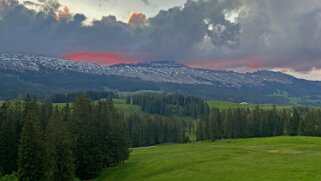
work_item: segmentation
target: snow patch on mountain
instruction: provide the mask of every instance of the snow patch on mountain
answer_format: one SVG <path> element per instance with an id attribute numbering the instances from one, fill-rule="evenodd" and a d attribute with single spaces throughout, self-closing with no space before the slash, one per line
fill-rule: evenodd
<path id="1" fill-rule="evenodd" d="M 169 83 L 182 84 L 205 85 L 228 86 L 232 87 L 251 86 L 261 86 L 268 82 L 273 82 L 283 84 L 291 84 L 295 79 L 294 77 L 278 72 L 264 71 L 260 71 L 252 73 L 240 73 L 231 71 L 219 70 L 212 70 L 193 68 L 171 61 L 152 61 L 133 64 L 120 64 L 107 67 L 95 64 L 78 62 L 52 57 L 40 56 L 21 54 L 14 54 L 0 53 L 0 70 L 29 71 L 60 71 L 62 72 L 67 71 L 84 73 L 88 74 L 105 75 L 114 75 L 139 79 L 148 81 Z"/>

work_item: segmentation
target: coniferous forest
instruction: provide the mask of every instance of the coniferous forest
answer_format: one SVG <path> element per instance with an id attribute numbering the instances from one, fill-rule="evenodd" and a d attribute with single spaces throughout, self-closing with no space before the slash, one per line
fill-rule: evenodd
<path id="1" fill-rule="evenodd" d="M 241 108 L 222 110 L 215 108 L 211 109 L 210 114 L 201 118 L 197 121 L 196 140 L 218 140 L 223 139 L 246 138 L 262 137 L 281 136 L 283 135 L 288 136 L 321 136 L 321 109 L 298 108 L 294 107 L 291 109 L 278 110 L 275 105 L 272 109 L 263 109 L 258 106 L 254 109 L 248 109 Z"/>
<path id="2" fill-rule="evenodd" d="M 0 110 L 0 172 L 3 174 L 9 174 L 16 172 L 20 181 L 42 181 L 46 180 L 63 181 L 73 180 L 75 176 L 81 179 L 90 179 L 96 177 L 101 171 L 104 168 L 121 163 L 128 159 L 130 145 L 126 122 L 117 112 L 112 103 L 107 101 L 100 101 L 94 104 L 87 96 L 83 95 L 76 98 L 74 102 L 63 107 L 55 107 L 49 102 L 40 103 L 34 99 L 28 96 L 22 101 L 13 101 L 3 103 Z"/>
<path id="3" fill-rule="evenodd" d="M 141 108 L 141 110 L 149 113 L 162 115 L 169 116 L 176 115 L 185 116 L 189 116 L 195 118 L 209 113 L 209 108 L 206 102 L 199 98 L 184 95 L 175 93 L 176 94 L 139 94 L 131 96 L 128 96 L 126 102 L 129 104 L 139 105 Z"/>
<path id="4" fill-rule="evenodd" d="M 123 114 L 116 109 L 110 95 L 104 100 L 92 101 L 91 96 L 77 92 L 77 96 L 73 96 L 72 102 L 61 104 L 52 104 L 50 100 L 40 101 L 28 96 L 22 100 L 6 101 L 0 106 L 0 173 L 5 175 L 14 173 L 21 181 L 41 181 L 46 180 L 65 181 L 72 180 L 76 177 L 80 179 L 92 179 L 98 176 L 103 169 L 123 163 L 129 158 L 130 148 L 148 146 L 166 143 L 184 143 L 196 141 L 260 137 L 268 137 L 285 135 L 292 136 L 300 135 L 307 136 L 321 136 L 321 109 L 294 107 L 290 109 L 279 109 L 275 106 L 269 109 L 257 106 L 253 109 L 247 108 L 233 108 L 226 109 L 210 108 L 205 101 L 194 97 L 177 94 L 144 94 L 129 96 L 126 101 L 128 105 L 132 104 L 140 106 L 141 111 Z"/>

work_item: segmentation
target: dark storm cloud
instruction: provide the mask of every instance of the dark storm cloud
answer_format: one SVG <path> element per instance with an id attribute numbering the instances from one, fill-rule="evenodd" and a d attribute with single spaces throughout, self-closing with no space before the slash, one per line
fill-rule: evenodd
<path id="1" fill-rule="evenodd" d="M 240 25 L 242 28 L 240 52 L 241 56 L 252 56 L 261 57 L 263 63 L 269 67 L 290 67 L 299 71 L 303 71 L 311 69 L 311 67 L 321 68 L 321 58 L 320 49 L 321 38 L 320 34 L 321 30 L 320 11 L 320 5 L 319 1 L 309 0 L 311 1 L 287 0 L 280 1 L 246 1 L 245 6 L 247 9 L 243 11 L 247 13 L 240 17 Z"/>
<path id="2" fill-rule="evenodd" d="M 36 12 L 28 10 L 23 5 L 15 5 L 7 8 L 0 22 L 0 50 L 11 52 L 19 52 L 54 55 L 58 56 L 65 53 L 74 51 L 89 50 L 101 51 L 106 50 L 115 50 L 126 49 L 128 45 L 132 44 L 132 33 L 125 23 L 117 22 L 115 16 L 105 17 L 99 21 L 94 21 L 92 26 L 83 26 L 83 21 L 87 18 L 83 15 L 79 14 L 74 15 L 71 20 L 63 17 L 58 21 L 56 17 L 56 13 L 52 7 L 48 5 L 47 12 Z"/>
<path id="3" fill-rule="evenodd" d="M 62 13 L 62 18 L 56 18 L 59 6 L 58 0 L 38 0 L 44 11 L 36 12 L 27 9 L 23 6 L 15 3 L 7 4 L 4 0 L 0 0 L 0 51 L 33 53 L 59 56 L 70 52 L 93 51 L 137 52 L 145 54 L 151 60 L 175 60 L 184 63 L 190 63 L 194 64 L 208 62 L 230 62 L 226 67 L 238 68 L 244 62 L 257 68 L 263 67 L 268 68 L 290 68 L 301 71 L 307 71 L 313 67 L 321 69 L 321 6 L 318 0 L 303 1 L 299 0 L 284 0 L 278 1 L 262 0 L 258 1 L 254 0 L 213 0 L 187 1 L 184 7 L 174 7 L 168 10 L 160 11 L 158 15 L 149 19 L 145 26 L 130 26 L 125 23 L 117 21 L 113 16 L 105 17 L 98 21 L 94 21 L 91 26 L 83 26 L 86 16 L 79 14 L 73 15 L 69 18 Z"/>
<path id="4" fill-rule="evenodd" d="M 224 11 L 228 10 L 237 5 L 237 3 L 218 1 L 220 0 L 213 0 L 211 1 L 202 1 L 196 2 L 192 1 L 188 1 L 183 8 L 175 7 L 166 11 L 162 11 L 156 16 L 150 19 L 150 26 L 147 31 L 148 33 L 147 43 L 148 51 L 154 53 L 161 59 L 163 58 L 181 60 L 188 58 L 198 58 L 191 54 L 195 46 L 202 42 L 207 35 L 213 45 L 220 47 L 227 47 L 232 48 L 238 43 L 238 39 L 240 28 L 237 24 L 231 23 L 224 18 Z M 211 25 L 215 29 L 209 29 Z"/>

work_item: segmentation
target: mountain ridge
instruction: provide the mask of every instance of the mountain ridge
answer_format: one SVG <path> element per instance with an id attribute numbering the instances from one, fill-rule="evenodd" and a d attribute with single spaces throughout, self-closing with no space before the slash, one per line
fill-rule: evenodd
<path id="1" fill-rule="evenodd" d="M 302 79 L 283 73 L 264 70 L 254 72 L 242 73 L 226 70 L 215 70 L 199 68 L 194 68 L 171 61 L 147 61 L 134 64 L 120 64 L 109 66 L 104 66 L 96 64 L 79 62 L 52 57 L 41 56 L 22 54 L 16 54 L 0 53 L 0 72 L 1 76 L 0 81 L 0 98 L 11 98 L 31 92 L 44 96 L 57 92 L 60 93 L 82 90 L 95 90 L 100 91 L 113 90 L 126 91 L 147 89 L 180 92 L 201 97 L 205 99 L 216 99 L 232 101 L 241 101 L 263 103 L 285 103 L 290 101 L 289 97 L 296 98 L 298 104 L 304 100 L 308 99 L 313 101 L 321 99 L 321 82 Z"/>

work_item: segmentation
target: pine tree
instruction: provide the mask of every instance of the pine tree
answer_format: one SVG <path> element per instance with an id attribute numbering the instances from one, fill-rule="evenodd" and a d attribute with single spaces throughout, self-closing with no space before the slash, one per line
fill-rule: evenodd
<path id="1" fill-rule="evenodd" d="M 40 120 L 42 128 L 43 129 L 45 129 L 50 119 L 51 115 L 53 111 L 53 107 L 51 102 L 49 101 L 51 100 L 46 100 L 41 104 L 40 109 Z"/>
<path id="2" fill-rule="evenodd" d="M 262 112 L 261 115 L 260 120 L 259 135 L 263 137 L 265 137 L 269 136 L 270 131 L 269 128 L 269 123 L 268 114 L 266 112 Z"/>
<path id="3" fill-rule="evenodd" d="M 298 135 L 298 132 L 300 120 L 301 119 L 298 111 L 296 108 L 293 108 L 293 114 L 290 120 L 290 124 L 289 135 L 294 136 Z"/>
<path id="4" fill-rule="evenodd" d="M 240 108 L 239 108 L 232 110 L 232 137 L 235 138 L 239 138 L 241 137 L 242 127 L 241 128 L 242 122 L 242 117 L 241 113 Z"/>
<path id="5" fill-rule="evenodd" d="M 210 132 L 210 136 L 211 140 L 220 140 L 222 137 L 222 120 L 220 110 L 216 108 L 215 108 L 211 110 L 210 116 L 209 120 L 210 120 L 209 124 Z"/>
<path id="6" fill-rule="evenodd" d="M 74 151 L 76 166 L 75 172 L 77 177 L 81 179 L 89 179 L 93 178 L 98 175 L 102 168 L 102 155 L 98 138 L 99 134 L 97 132 L 97 123 L 94 121 L 92 103 L 89 97 L 84 95 L 79 95 L 81 96 L 77 97 L 73 104 L 73 120 L 76 126 L 75 135 L 76 139 Z"/>
<path id="7" fill-rule="evenodd" d="M 74 163 L 72 149 L 72 139 L 66 124 L 62 119 L 62 115 L 56 107 L 51 119 L 47 126 L 45 138 L 46 138 L 47 162 L 48 170 L 48 174 L 49 180 L 56 181 L 72 181 L 74 178 Z"/>
<path id="8" fill-rule="evenodd" d="M 29 96 L 25 100 L 24 121 L 24 125 L 22 130 L 19 147 L 18 160 L 18 175 L 20 181 L 44 181 L 46 173 L 45 168 L 45 154 L 43 137 L 43 133 L 40 126 L 39 109 L 35 100 L 32 100 Z"/>
<path id="9" fill-rule="evenodd" d="M 233 110 L 229 109 L 225 112 L 224 124 L 223 122 L 224 128 L 224 132 L 225 138 L 233 138 L 233 118 L 232 111 Z"/>
<path id="10" fill-rule="evenodd" d="M 17 148 L 18 141 L 18 137 L 16 127 L 17 129 L 16 121 L 12 119 L 12 115 L 15 113 L 9 108 L 11 103 L 4 103 L 0 111 L 0 173 L 6 174 L 10 174 L 15 171 L 17 170 L 17 164 L 16 159 L 17 161 L 18 146 Z"/>

